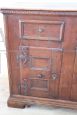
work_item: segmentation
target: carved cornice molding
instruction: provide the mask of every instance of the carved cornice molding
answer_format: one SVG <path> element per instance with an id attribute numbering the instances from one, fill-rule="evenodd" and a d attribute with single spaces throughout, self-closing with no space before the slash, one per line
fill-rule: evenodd
<path id="1" fill-rule="evenodd" d="M 60 11 L 54 10 L 56 11 L 50 10 L 33 10 L 19 9 L 1 9 L 0 11 L 4 14 L 30 14 L 39 15 L 37 14 L 42 15 L 64 15 L 68 16 L 66 15 L 71 16 L 69 15 L 73 16 L 76 16 L 77 15 L 77 11 L 66 11 L 62 10 Z"/>

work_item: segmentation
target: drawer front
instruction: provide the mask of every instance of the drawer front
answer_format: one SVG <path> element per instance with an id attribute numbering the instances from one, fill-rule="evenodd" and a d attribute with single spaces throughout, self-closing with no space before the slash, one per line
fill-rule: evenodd
<path id="1" fill-rule="evenodd" d="M 61 41 L 63 37 L 64 23 L 63 21 L 52 21 L 38 20 L 19 20 L 19 25 L 20 29 L 19 27 L 20 37 L 22 39 L 31 39 L 46 40 Z"/>

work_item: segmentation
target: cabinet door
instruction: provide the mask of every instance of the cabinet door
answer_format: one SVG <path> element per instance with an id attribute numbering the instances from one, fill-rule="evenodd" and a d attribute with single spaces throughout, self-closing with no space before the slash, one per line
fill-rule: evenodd
<path id="1" fill-rule="evenodd" d="M 51 51 L 47 49 L 41 48 L 43 49 L 29 46 L 20 46 L 20 51 L 22 56 L 23 54 L 24 58 L 24 60 L 23 58 L 21 62 L 20 60 L 20 69 L 21 75 L 20 73 L 21 81 L 21 94 L 26 95 L 34 96 L 43 97 L 48 97 L 49 93 L 49 82 L 50 74 L 51 58 Z"/>
<path id="2" fill-rule="evenodd" d="M 61 68 L 62 54 L 62 49 L 54 48 L 43 48 L 39 47 L 25 46 L 19 46 L 20 53 L 18 55 L 19 64 L 20 68 L 20 87 L 21 87 L 20 91 L 22 95 L 36 96 L 39 97 L 56 98 L 58 98 L 58 91 L 60 75 Z"/>

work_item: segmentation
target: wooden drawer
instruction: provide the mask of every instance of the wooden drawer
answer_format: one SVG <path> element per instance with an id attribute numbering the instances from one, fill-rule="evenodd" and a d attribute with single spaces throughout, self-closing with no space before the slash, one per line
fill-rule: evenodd
<path id="1" fill-rule="evenodd" d="M 63 21 L 53 21 L 39 20 L 19 20 L 20 38 L 25 39 L 31 39 L 46 40 L 61 41 L 63 37 L 64 23 Z"/>

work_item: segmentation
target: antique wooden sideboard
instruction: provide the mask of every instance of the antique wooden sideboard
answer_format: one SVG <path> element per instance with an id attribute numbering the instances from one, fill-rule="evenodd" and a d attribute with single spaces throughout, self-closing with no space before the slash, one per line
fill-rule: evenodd
<path id="1" fill-rule="evenodd" d="M 77 11 L 62 11 L 40 10 L 35 10 L 13 9 L 1 9 L 1 11 L 4 15 L 5 28 L 6 36 L 5 35 L 6 43 L 7 54 L 8 66 L 9 80 L 10 92 L 10 96 L 8 100 L 8 106 L 21 108 L 34 104 L 38 104 L 47 106 L 64 107 L 75 109 L 77 109 Z"/>

